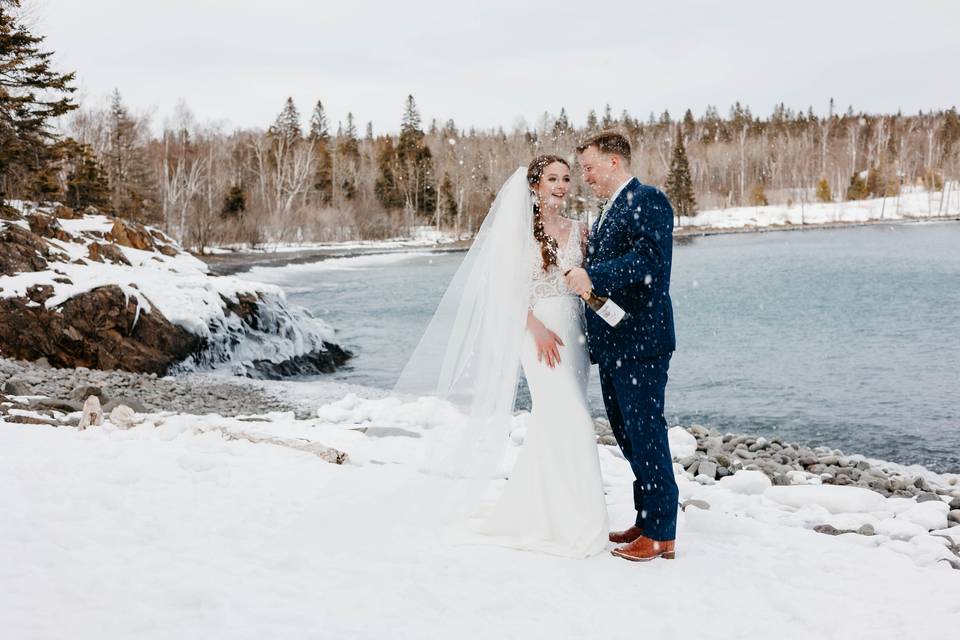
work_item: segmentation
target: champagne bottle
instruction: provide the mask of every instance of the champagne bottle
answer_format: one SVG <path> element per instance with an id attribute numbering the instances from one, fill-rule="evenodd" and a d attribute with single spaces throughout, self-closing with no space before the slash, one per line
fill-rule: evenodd
<path id="1" fill-rule="evenodd" d="M 596 294 L 592 290 L 582 296 L 586 304 L 605 321 L 614 328 L 625 316 L 625 311 L 611 299 L 605 296 L 600 296 Z"/>

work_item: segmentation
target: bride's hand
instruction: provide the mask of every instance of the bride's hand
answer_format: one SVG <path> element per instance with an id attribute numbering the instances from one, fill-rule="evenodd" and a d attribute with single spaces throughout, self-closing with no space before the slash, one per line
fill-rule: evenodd
<path id="1" fill-rule="evenodd" d="M 536 344 L 538 361 L 545 362 L 549 367 L 553 368 L 560 363 L 560 356 L 558 346 L 564 346 L 564 343 L 558 335 L 549 329 L 538 320 L 532 318 L 528 323 L 528 328 L 532 333 Z"/>

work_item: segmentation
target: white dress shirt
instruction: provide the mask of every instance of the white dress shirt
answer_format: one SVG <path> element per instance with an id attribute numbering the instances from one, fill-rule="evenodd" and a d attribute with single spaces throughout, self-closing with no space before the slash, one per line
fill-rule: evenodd
<path id="1" fill-rule="evenodd" d="M 627 184 L 635 178 L 631 175 L 627 180 L 623 182 L 608 200 L 607 200 L 602 208 L 599 221 L 598 228 L 602 227 L 605 217 L 608 212 L 612 207 L 618 197 Z"/>

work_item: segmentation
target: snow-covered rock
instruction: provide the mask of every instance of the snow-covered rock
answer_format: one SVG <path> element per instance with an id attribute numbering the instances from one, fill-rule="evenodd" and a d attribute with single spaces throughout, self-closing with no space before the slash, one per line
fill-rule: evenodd
<path id="1" fill-rule="evenodd" d="M 697 449 L 697 439 L 683 427 L 676 426 L 668 429 L 668 438 L 670 451 L 674 459 L 679 459 L 694 455 Z"/>
<path id="2" fill-rule="evenodd" d="M 734 493 L 749 495 L 756 495 L 763 494 L 772 484 L 767 475 L 760 471 L 754 470 L 742 470 L 732 475 L 719 479 L 719 486 L 728 490 Z"/>
<path id="3" fill-rule="evenodd" d="M 826 485 L 800 485 L 796 486 L 772 486 L 763 493 L 764 497 L 776 503 L 796 508 L 806 505 L 815 504 L 821 506 L 831 513 L 836 514 L 840 513 L 885 511 L 886 499 L 879 494 L 867 489 L 850 486 Z"/>

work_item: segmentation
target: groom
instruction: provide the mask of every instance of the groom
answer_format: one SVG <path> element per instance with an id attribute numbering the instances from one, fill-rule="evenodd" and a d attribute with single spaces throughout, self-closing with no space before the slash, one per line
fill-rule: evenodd
<path id="1" fill-rule="evenodd" d="M 585 180 L 604 204 L 590 234 L 586 268 L 571 269 L 566 276 L 568 288 L 581 295 L 593 290 L 598 295 L 609 297 L 628 313 L 615 328 L 593 313 L 587 313 L 587 330 L 591 360 L 598 363 L 606 411 L 615 437 L 634 474 L 635 525 L 621 532 L 611 532 L 609 540 L 623 545 L 611 553 L 629 560 L 644 561 L 660 557 L 673 559 L 674 552 L 678 494 L 663 413 L 668 367 L 675 344 L 672 307 L 669 294 L 672 248 L 673 211 L 665 195 L 656 188 L 641 183 L 629 173 L 630 145 L 624 136 L 608 132 L 592 137 L 576 148 Z"/>

